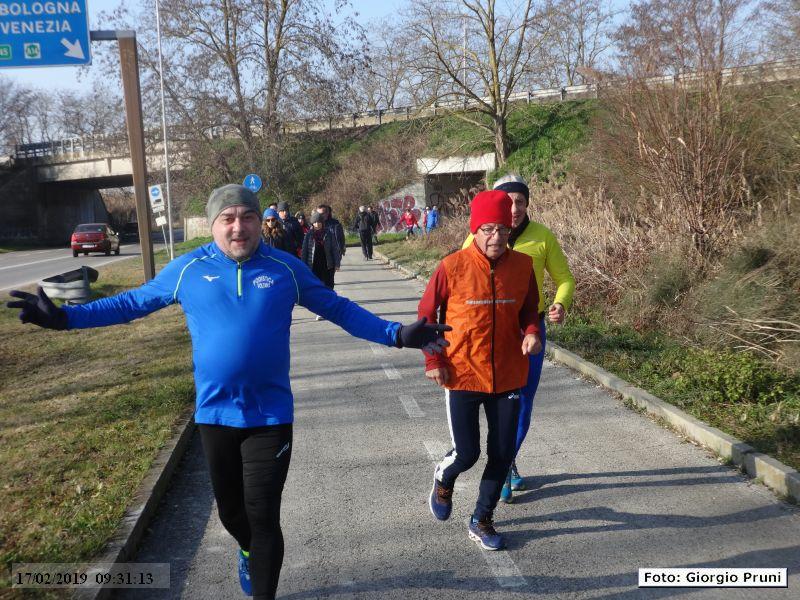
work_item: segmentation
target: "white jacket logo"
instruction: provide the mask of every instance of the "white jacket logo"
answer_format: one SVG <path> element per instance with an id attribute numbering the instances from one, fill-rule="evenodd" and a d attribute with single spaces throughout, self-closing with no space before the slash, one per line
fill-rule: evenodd
<path id="1" fill-rule="evenodd" d="M 262 289 L 271 287 L 274 283 L 271 277 L 263 275 L 258 277 L 253 280 L 253 284 L 256 288 Z"/>

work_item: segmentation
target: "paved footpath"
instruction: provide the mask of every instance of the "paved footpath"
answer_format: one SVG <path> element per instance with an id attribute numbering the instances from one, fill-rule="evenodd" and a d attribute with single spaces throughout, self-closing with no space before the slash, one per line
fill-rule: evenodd
<path id="1" fill-rule="evenodd" d="M 508 540 L 507 552 L 482 552 L 466 537 L 466 521 L 474 503 L 484 458 L 458 481 L 451 520 L 437 523 L 427 508 L 433 465 L 450 447 L 442 391 L 424 379 L 421 355 L 416 351 L 383 348 L 352 337 L 328 322 L 315 322 L 312 314 L 298 307 L 292 330 L 292 381 L 296 399 L 295 444 L 282 512 L 287 551 L 278 597 L 290 600 L 321 598 L 351 599 L 608 598 L 800 598 L 800 512 L 707 454 L 631 410 L 594 385 L 577 378 L 571 370 L 546 363 L 536 403 L 533 426 L 517 462 L 532 489 L 517 495 L 514 505 L 497 507 L 495 524 Z M 160 595 L 147 591 L 146 598 L 242 599 L 235 570 L 235 543 L 219 523 L 197 435 L 135 561 L 172 563 L 172 586 Z M 363 263 L 356 249 L 349 249 L 336 289 L 384 318 L 413 322 L 422 286 L 375 262 Z M 638 589 L 638 567 L 701 567 L 787 567 L 790 576 L 788 589 Z M 145 598 L 142 594 L 125 591 L 116 598 Z"/>

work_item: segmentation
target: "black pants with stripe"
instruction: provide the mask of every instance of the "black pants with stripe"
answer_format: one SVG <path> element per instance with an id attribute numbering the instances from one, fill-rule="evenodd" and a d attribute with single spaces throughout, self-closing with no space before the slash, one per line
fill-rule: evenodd
<path id="1" fill-rule="evenodd" d="M 491 518 L 499 499 L 504 481 L 515 455 L 517 425 L 520 406 L 519 389 L 495 394 L 452 390 L 446 390 L 446 406 L 453 447 L 437 467 L 435 476 L 444 486 L 452 488 L 459 474 L 468 470 L 476 463 L 480 455 L 479 409 L 483 405 L 488 425 L 487 444 L 487 463 L 480 482 L 479 493 L 473 517 L 478 520 L 487 517 Z"/>
<path id="2" fill-rule="evenodd" d="M 254 599 L 275 599 L 284 552 L 284 542 L 280 525 L 281 498 L 291 458 L 292 424 L 284 424 L 252 428 L 241 428 L 213 425 L 198 425 L 221 521 L 225 528 L 237 541 L 242 549 L 250 552 L 250 575 Z"/>

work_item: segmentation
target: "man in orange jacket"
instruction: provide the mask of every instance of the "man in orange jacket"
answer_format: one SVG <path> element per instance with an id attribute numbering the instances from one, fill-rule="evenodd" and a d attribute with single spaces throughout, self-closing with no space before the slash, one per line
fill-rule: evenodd
<path id="1" fill-rule="evenodd" d="M 447 323 L 454 328 L 446 336 L 450 344 L 444 354 L 426 357 L 426 376 L 445 388 L 446 406 L 453 447 L 436 468 L 429 503 L 432 514 L 439 520 L 448 520 L 452 507 L 452 494 L 457 476 L 475 465 L 480 453 L 479 408 L 483 405 L 488 424 L 487 463 L 481 480 L 477 502 L 469 526 L 468 535 L 485 550 L 497 550 L 503 547 L 502 537 L 494 529 L 492 517 L 514 455 L 519 407 L 519 390 L 527 382 L 529 355 L 541 351 L 538 311 L 538 289 L 530 258 L 507 247 L 512 222 L 511 211 L 512 201 L 506 192 L 494 190 L 478 193 L 471 204 L 470 230 L 474 235 L 473 244 L 445 258 L 436 269 L 419 304 L 418 315 L 433 323 Z"/>

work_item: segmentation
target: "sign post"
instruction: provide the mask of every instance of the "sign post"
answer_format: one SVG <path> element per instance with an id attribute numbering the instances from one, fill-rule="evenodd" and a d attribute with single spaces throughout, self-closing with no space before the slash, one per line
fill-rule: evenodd
<path id="1" fill-rule="evenodd" d="M 149 187 L 149 192 L 150 206 L 153 212 L 156 216 L 156 225 L 161 227 L 163 240 L 165 245 L 168 245 L 167 235 L 164 227 L 167 223 L 167 219 L 163 214 L 165 209 L 164 196 L 161 184 L 155 185 Z"/>
<path id="2" fill-rule="evenodd" d="M 0 2 L 0 68 L 13 67 L 40 67 L 74 65 L 87 65 L 91 63 L 90 36 L 88 22 L 87 0 L 71 0 L 67 2 L 44 2 L 40 0 L 15 0 Z"/>
<path id="3" fill-rule="evenodd" d="M 137 48 L 135 31 L 130 30 L 90 31 L 91 41 L 118 41 L 129 144 L 131 159 L 135 200 L 145 282 L 154 278 L 155 272 L 151 230 L 151 214 L 147 196 L 147 177 L 146 162 Z"/>
<path id="4" fill-rule="evenodd" d="M 249 188 L 253 193 L 257 193 L 261 189 L 262 185 L 262 180 L 257 174 L 253 173 L 247 175 L 244 179 L 243 186 Z"/>

